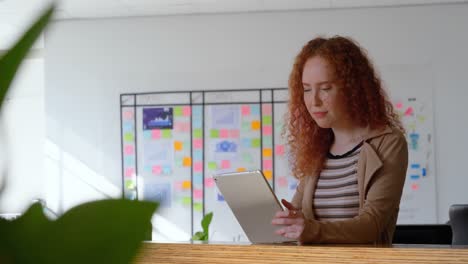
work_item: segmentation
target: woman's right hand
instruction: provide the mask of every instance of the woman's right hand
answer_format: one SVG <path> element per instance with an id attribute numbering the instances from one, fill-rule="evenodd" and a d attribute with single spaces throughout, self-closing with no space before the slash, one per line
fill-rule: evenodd
<path id="1" fill-rule="evenodd" d="M 299 240 L 301 235 L 304 230 L 305 225 L 305 221 L 304 216 L 301 210 L 296 208 L 289 202 L 283 199 L 281 201 L 283 205 L 288 209 L 284 211 L 278 211 L 272 221 L 272 225 L 282 225 L 283 227 L 275 231 L 275 233 L 282 236 L 290 239 Z"/>

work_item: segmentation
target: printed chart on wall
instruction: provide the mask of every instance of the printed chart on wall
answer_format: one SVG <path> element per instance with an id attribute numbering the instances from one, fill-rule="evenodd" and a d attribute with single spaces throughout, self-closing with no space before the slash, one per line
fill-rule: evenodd
<path id="1" fill-rule="evenodd" d="M 437 223 L 436 188 L 436 169 L 435 171 L 433 108 L 432 104 L 433 100 L 432 94 L 433 88 L 430 71 L 430 67 L 422 65 L 416 66 L 389 66 L 384 68 L 383 75 L 395 108 L 400 117 L 406 131 L 406 135 L 408 144 L 409 158 L 407 174 L 399 213 L 398 224 L 432 224 Z"/>

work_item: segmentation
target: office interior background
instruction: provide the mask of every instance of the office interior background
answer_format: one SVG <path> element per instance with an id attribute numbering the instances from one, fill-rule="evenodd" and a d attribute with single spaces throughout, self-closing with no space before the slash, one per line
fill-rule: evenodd
<path id="1" fill-rule="evenodd" d="M 9 167 L 7 186 L 0 200 L 0 213 L 22 213 L 36 197 L 43 199 L 51 209 L 59 214 L 80 203 L 91 200 L 121 196 L 122 188 L 119 95 L 124 93 L 165 91 L 248 89 L 287 87 L 288 76 L 295 55 L 306 41 L 318 35 L 328 36 L 339 35 L 350 36 L 366 48 L 378 69 L 407 69 L 409 73 L 422 72 L 432 96 L 433 132 L 436 183 L 435 203 L 426 204 L 437 209 L 436 223 L 448 222 L 448 210 L 451 204 L 468 203 L 466 157 L 468 126 L 467 118 L 468 78 L 465 65 L 468 60 L 468 1 L 396 0 L 368 1 L 350 0 L 290 1 L 209 1 L 205 0 L 177 1 L 99 1 L 65 0 L 59 6 L 56 18 L 25 60 L 1 114 L 2 135 Z M 5 51 L 47 1 L 1 0 L 0 5 L 0 52 Z"/>

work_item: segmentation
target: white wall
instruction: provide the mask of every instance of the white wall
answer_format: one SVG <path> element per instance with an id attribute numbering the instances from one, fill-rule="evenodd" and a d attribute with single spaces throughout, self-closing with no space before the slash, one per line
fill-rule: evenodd
<path id="1" fill-rule="evenodd" d="M 92 177 L 103 177 L 107 182 L 107 194 L 116 195 L 121 185 L 119 93 L 130 92 L 211 89 L 285 87 L 294 56 L 306 41 L 319 34 L 352 36 L 365 46 L 379 67 L 402 65 L 427 65 L 434 70 L 435 135 L 437 162 L 438 205 L 439 223 L 448 220 L 448 206 L 453 203 L 468 203 L 466 192 L 468 180 L 464 166 L 468 141 L 468 122 L 464 112 L 468 112 L 466 101 L 468 97 L 466 66 L 468 41 L 468 4 L 459 5 L 353 9 L 214 15 L 177 16 L 56 22 L 46 36 L 46 79 L 45 102 L 47 140 L 57 148 L 58 156 L 52 166 L 56 176 L 62 179 L 79 175 L 72 166 L 65 166 L 59 156 L 65 154 L 86 168 Z M 74 185 L 63 184 L 62 195 L 64 199 L 62 209 L 94 196 L 103 197 L 99 192 L 89 191 L 93 182 L 78 188 Z"/>

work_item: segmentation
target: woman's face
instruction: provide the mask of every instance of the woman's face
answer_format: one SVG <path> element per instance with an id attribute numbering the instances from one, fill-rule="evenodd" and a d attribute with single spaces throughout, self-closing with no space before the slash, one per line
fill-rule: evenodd
<path id="1" fill-rule="evenodd" d="M 347 124 L 348 115 L 345 109 L 345 102 L 340 91 L 341 87 L 335 79 L 333 70 L 329 64 L 322 58 L 318 56 L 314 56 L 306 61 L 303 71 L 302 78 L 303 87 L 304 91 L 303 95 L 304 101 L 310 115 L 321 128 L 340 128 Z"/>

